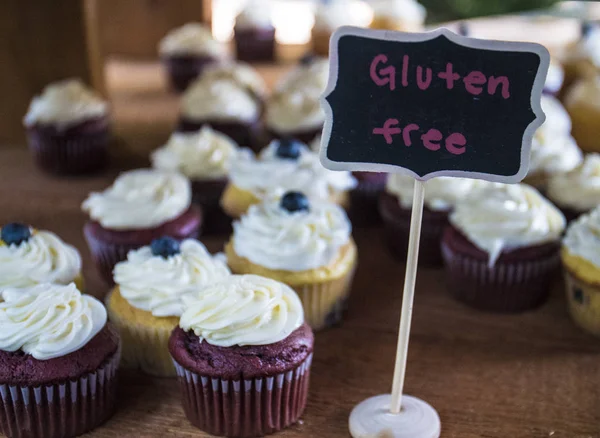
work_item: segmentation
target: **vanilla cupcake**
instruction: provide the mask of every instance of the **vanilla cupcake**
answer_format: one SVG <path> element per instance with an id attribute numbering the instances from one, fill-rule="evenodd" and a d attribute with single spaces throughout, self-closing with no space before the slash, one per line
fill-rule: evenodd
<path id="1" fill-rule="evenodd" d="M 560 238 L 565 228 L 565 218 L 560 211 L 533 188 L 525 184 L 491 184 L 486 188 L 476 192 L 463 202 L 457 203 L 449 219 L 451 224 L 444 233 L 442 241 L 442 251 L 446 267 L 448 287 L 456 299 L 468 305 L 479 309 L 500 312 L 520 312 L 536 307 L 546 299 L 559 263 Z"/>
<path id="2" fill-rule="evenodd" d="M 214 130 L 206 125 L 198 132 L 173 133 L 165 145 L 152 153 L 151 158 L 153 167 L 165 171 L 177 171 L 191 180 L 193 201 L 201 206 L 204 214 L 203 228 L 205 233 L 217 233 L 229 231 L 231 222 L 228 216 L 224 215 L 219 205 L 219 201 L 227 184 L 232 163 L 240 153 L 238 145 L 231 139 L 225 135 Z"/>
<path id="3" fill-rule="evenodd" d="M 107 102 L 78 79 L 68 79 L 45 86 L 41 95 L 34 97 L 23 120 L 27 133 L 29 148 L 36 162 L 43 170 L 58 174 L 84 174 L 100 170 L 108 164 L 108 149 L 110 137 L 109 108 Z"/>
<path id="4" fill-rule="evenodd" d="M 64 242 L 54 233 L 47 231 L 33 229 L 26 225 L 18 223 L 12 223 L 3 225 L 0 231 L 0 289 L 9 287 L 18 288 L 30 287 L 44 283 L 52 283 L 66 285 L 74 281 L 80 290 L 83 290 L 83 279 L 81 271 L 81 257 L 76 248 Z"/>
<path id="5" fill-rule="evenodd" d="M 193 239 L 182 240 L 181 245 L 177 240 L 167 237 L 154 240 L 151 244 L 129 252 L 126 260 L 116 264 L 114 271 L 114 280 L 116 285 L 106 300 L 109 318 L 120 332 L 123 341 L 122 366 L 130 368 L 138 368 L 149 374 L 166 377 L 176 375 L 168 350 L 168 339 L 173 329 L 178 325 L 179 319 L 185 308 L 184 301 L 186 297 L 194 296 L 198 291 L 230 275 L 229 270 L 224 262 L 208 253 L 203 244 Z"/>
<path id="6" fill-rule="evenodd" d="M 239 145 L 245 147 L 257 147 L 260 130 L 261 102 L 247 87 L 231 79 L 210 77 L 200 78 L 191 85 L 182 97 L 180 109 L 180 118 L 178 130 L 182 132 L 197 131 L 207 124 L 217 131 L 221 132 L 233 139 Z"/>
<path id="7" fill-rule="evenodd" d="M 252 62 L 273 62 L 275 59 L 275 28 L 272 22 L 271 14 L 272 10 L 268 1 L 250 0 L 236 17 L 234 27 L 234 40 L 237 59 Z"/>
<path id="8" fill-rule="evenodd" d="M 529 170 L 524 182 L 533 186 L 539 190 L 545 191 L 548 181 L 552 176 L 571 171 L 582 162 L 583 154 L 570 132 L 571 128 L 571 121 L 567 112 L 557 99 L 551 96 L 542 96 L 542 108 L 546 115 L 546 122 L 536 130 L 532 142 Z"/>
<path id="9" fill-rule="evenodd" d="M 193 80 L 200 75 L 204 68 L 208 65 L 224 61 L 229 57 L 225 46 L 214 39 L 209 29 L 199 23 L 188 23 L 182 27 L 172 30 L 159 42 L 159 54 L 168 74 L 171 85 L 176 91 L 184 91 Z"/>
<path id="10" fill-rule="evenodd" d="M 581 34 L 580 39 L 566 47 L 562 60 L 565 70 L 565 86 L 567 87 L 579 79 L 593 77 L 597 75 L 600 71 L 600 26 L 587 22 L 582 22 L 581 27 Z"/>
<path id="11" fill-rule="evenodd" d="M 562 210 L 568 220 L 572 220 L 596 208 L 600 203 L 600 154 L 593 153 L 586 156 L 582 164 L 570 172 L 566 173 L 557 174 L 550 180 L 547 193 L 550 200 Z"/>
<path id="12" fill-rule="evenodd" d="M 377 0 L 372 3 L 373 9 L 373 18 L 370 27 L 374 29 L 393 30 L 405 32 L 418 32 L 423 30 L 423 26 L 426 16 L 426 8 L 415 0 Z"/>
<path id="13" fill-rule="evenodd" d="M 335 172 L 324 168 L 320 162 L 319 157 L 304 144 L 292 139 L 283 139 L 279 141 L 275 140 L 256 157 L 248 151 L 239 155 L 232 165 L 228 184 L 221 200 L 221 205 L 224 211 L 232 218 L 238 218 L 247 211 L 250 205 L 259 203 L 265 199 L 281 196 L 286 190 L 298 190 L 303 192 L 312 199 L 330 200 L 338 204 L 347 205 L 347 192 L 356 186 L 356 182 L 349 172 Z"/>
<path id="14" fill-rule="evenodd" d="M 315 12 L 315 19 L 311 34 L 313 51 L 317 54 L 323 56 L 328 56 L 329 52 L 329 43 L 332 33 L 338 28 L 345 25 L 354 26 L 368 26 L 371 20 L 371 11 L 365 3 L 361 3 L 351 0 L 332 0 L 318 5 Z M 369 9 L 368 11 L 357 11 L 355 7 L 358 5 Z"/>
<path id="15" fill-rule="evenodd" d="M 290 191 L 284 194 L 280 200 L 270 200 L 251 206 L 246 214 L 234 224 L 234 232 L 225 249 L 229 266 L 234 274 L 255 274 L 275 279 L 292 287 L 299 295 L 304 307 L 306 321 L 315 329 L 324 328 L 340 321 L 345 301 L 348 297 L 357 260 L 357 250 L 351 235 L 351 225 L 343 209 L 337 205 L 326 201 L 310 201 L 303 193 Z"/>
<path id="16" fill-rule="evenodd" d="M 105 191 L 91 193 L 83 203 L 81 208 L 91 217 L 84 227 L 84 234 L 93 257 L 104 279 L 109 283 L 113 282 L 112 270 L 115 264 L 125 259 L 129 251 L 151 243 L 154 239 L 164 236 L 169 236 L 179 240 L 197 237 L 202 223 L 202 213 L 200 207 L 192 205 L 191 186 L 190 181 L 181 174 L 150 169 L 139 169 L 122 173 Z"/>
<path id="17" fill-rule="evenodd" d="M 425 182 L 425 192 L 419 261 L 422 265 L 435 266 L 442 264 L 440 244 L 444 230 L 448 224 L 448 218 L 457 203 L 490 184 L 485 181 L 464 178 L 444 177 L 437 177 Z M 380 194 L 379 203 L 379 210 L 384 223 L 386 241 L 392 254 L 401 259 L 406 258 L 410 228 L 414 185 L 415 179 L 407 175 L 397 174 L 390 174 L 384 191 Z"/>
<path id="18" fill-rule="evenodd" d="M 567 92 L 564 100 L 566 108 L 572 120 L 572 129 L 573 135 L 581 149 L 586 152 L 600 152 L 600 142 L 598 139 L 600 135 L 600 103 L 600 77 L 592 77 L 582 80 L 573 85 Z"/>
<path id="19" fill-rule="evenodd" d="M 566 292 L 569 310 L 573 319 L 580 327 L 596 336 L 600 336 L 600 206 L 589 213 L 580 217 L 569 225 L 562 246 L 562 260 L 564 269 Z"/>

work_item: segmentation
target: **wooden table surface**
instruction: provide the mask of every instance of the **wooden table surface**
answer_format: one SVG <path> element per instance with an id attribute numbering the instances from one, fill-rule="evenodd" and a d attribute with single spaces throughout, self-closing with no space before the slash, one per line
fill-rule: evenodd
<path id="1" fill-rule="evenodd" d="M 442 437 L 507 437 L 600 438 L 600 341 L 586 334 L 573 325 L 567 314 L 561 281 L 557 279 L 550 301 L 536 311 L 512 316 L 488 314 L 471 310 L 454 301 L 446 291 L 443 270 L 419 269 L 405 391 L 426 400 L 438 410 L 442 423 Z M 388 256 L 379 228 L 354 230 L 361 257 L 344 325 L 317 334 L 308 405 L 301 423 L 278 435 L 284 437 L 348 437 L 347 420 L 352 407 L 367 397 L 390 391 L 401 302 L 404 266 Z M 57 178 L 45 175 L 35 169 L 24 145 L 0 145 L 0 223 L 23 221 L 43 229 L 53 230 L 81 250 L 89 292 L 101 297 L 108 291 L 93 268 L 82 234 L 85 217 L 79 206 L 89 191 L 102 189 L 110 183 L 119 170 L 147 164 L 147 153 L 165 140 L 175 120 L 178 101 L 166 93 L 158 65 L 112 63 L 108 70 L 118 141 L 115 152 L 116 162 L 106 175 L 88 178 Z M 89 435 L 96 437 L 200 437 L 205 435 L 187 423 L 179 402 L 177 386 L 173 380 L 152 378 L 130 371 L 122 371 L 118 413 L 107 424 Z M 224 239 L 203 239 L 211 250 L 220 250 Z M 263 73 L 271 80 L 280 68 L 262 68 Z"/>

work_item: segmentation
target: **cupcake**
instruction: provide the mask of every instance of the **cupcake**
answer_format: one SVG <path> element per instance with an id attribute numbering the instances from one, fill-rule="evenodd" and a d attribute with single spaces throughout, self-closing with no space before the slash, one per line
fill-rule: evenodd
<path id="1" fill-rule="evenodd" d="M 173 328 L 178 325 L 179 319 L 184 310 L 184 297 L 195 294 L 199 290 L 231 274 L 224 262 L 210 255 L 202 243 L 193 239 L 187 239 L 180 243 L 175 238 L 163 237 L 153 241 L 150 245 L 129 252 L 126 260 L 117 264 L 114 270 L 115 287 L 109 295 L 106 301 L 109 318 L 119 331 L 123 340 L 122 367 L 138 368 L 148 374 L 164 377 L 175 376 L 175 370 L 168 351 L 168 340 Z"/>
<path id="2" fill-rule="evenodd" d="M 255 62 L 273 62 L 275 59 L 275 28 L 272 24 L 270 3 L 263 1 L 253 0 L 248 2 L 235 19 L 234 32 L 233 36 L 235 45 L 237 59 L 244 61 Z"/>
<path id="3" fill-rule="evenodd" d="M 205 125 L 199 132 L 174 133 L 164 146 L 153 152 L 151 156 L 153 167 L 165 171 L 174 171 L 179 172 L 191 180 L 192 200 L 203 208 L 203 230 L 205 234 L 230 232 L 231 220 L 221 210 L 219 202 L 227 183 L 231 163 L 240 152 L 237 144 L 228 137 Z"/>
<path id="4" fill-rule="evenodd" d="M 356 26 L 367 26 L 370 21 L 368 13 L 357 12 L 355 8 L 357 2 L 345 0 L 332 0 L 327 2 L 323 2 L 317 6 L 315 13 L 315 21 L 311 33 L 312 49 L 318 55 L 326 57 L 329 53 L 329 43 L 332 33 L 338 28 L 345 25 Z"/>
<path id="5" fill-rule="evenodd" d="M 373 2 L 373 18 L 370 27 L 374 29 L 392 30 L 406 32 L 418 32 L 423 30 L 423 26 L 426 16 L 426 10 L 421 4 L 414 0 L 377 0 Z"/>
<path id="6" fill-rule="evenodd" d="M 81 272 L 81 260 L 80 255 L 76 248 L 64 242 L 52 232 L 33 229 L 26 225 L 18 223 L 10 223 L 3 226 L 0 231 L 0 288 L 23 288 L 30 287 L 43 283 L 53 283 L 65 285 L 74 282 L 80 290 L 83 290 L 83 278 Z"/>
<path id="7" fill-rule="evenodd" d="M 543 93 L 553 96 L 557 96 L 560 92 L 562 88 L 564 81 L 564 70 L 562 66 L 559 62 L 554 59 L 551 59 L 546 79 L 543 90 Z"/>
<path id="8" fill-rule="evenodd" d="M 208 65 L 224 61 L 228 58 L 226 46 L 214 39 L 209 29 L 198 23 L 189 23 L 181 27 L 173 30 L 160 41 L 159 48 L 159 55 L 168 74 L 169 80 L 173 89 L 179 92 L 184 91 L 193 80 L 200 75 L 204 68 Z"/>
<path id="9" fill-rule="evenodd" d="M 57 174 L 86 174 L 103 169 L 108 163 L 108 150 L 110 135 L 108 103 L 77 79 L 69 79 L 48 85 L 41 94 L 33 99 L 23 121 L 27 134 L 29 148 L 37 164 L 45 171 Z"/>
<path id="10" fill-rule="evenodd" d="M 258 141 L 261 125 L 260 120 L 262 104 L 260 100 L 245 86 L 234 80 L 230 79 L 209 76 L 200 78 L 192 84 L 182 97 L 178 131 L 183 132 L 196 131 L 206 125 L 210 125 L 214 129 L 223 133 L 231 138 L 240 146 L 251 147 L 259 147 Z"/>
<path id="11" fill-rule="evenodd" d="M 565 227 L 565 219 L 562 213 L 532 187 L 524 184 L 495 184 L 474 193 L 468 201 L 458 203 L 450 217 L 450 225 L 443 234 L 442 249 L 447 275 L 447 285 L 456 299 L 474 308 L 498 312 L 518 312 L 532 309 L 545 301 L 560 260 L 560 238 Z"/>
<path id="12" fill-rule="evenodd" d="M 257 100 L 261 105 L 265 102 L 268 93 L 268 89 L 264 80 L 257 70 L 250 65 L 244 62 L 225 62 L 227 63 L 214 64 L 207 67 L 203 72 L 201 76 L 202 80 L 210 82 L 222 80 L 228 80 L 233 82 L 243 88 Z"/>
<path id="13" fill-rule="evenodd" d="M 594 24 L 587 22 L 582 22 L 581 27 L 581 36 L 577 41 L 569 45 L 566 49 L 562 60 L 565 71 L 565 88 L 578 80 L 584 78 L 595 77 L 600 71 L 600 27 Z"/>
<path id="14" fill-rule="evenodd" d="M 533 136 L 528 174 L 524 182 L 533 186 L 544 193 L 549 179 L 555 175 L 559 175 L 574 169 L 582 162 L 583 155 L 575 140 L 570 134 L 571 122 L 567 112 L 556 98 L 549 96 L 542 96 L 542 106 L 547 118 L 543 125 L 538 128 Z"/>
<path id="15" fill-rule="evenodd" d="M 265 113 L 265 126 L 269 137 L 273 138 L 292 137 L 308 144 L 321 134 L 325 118 L 325 114 L 320 104 L 320 97 L 325 90 L 328 79 L 328 60 L 309 58 L 305 64 L 300 64 L 284 77 L 277 85 L 274 92 L 267 102 Z"/>
<path id="16" fill-rule="evenodd" d="M 356 186 L 356 182 L 349 172 L 335 172 L 324 168 L 321 164 L 318 156 L 302 143 L 296 140 L 286 138 L 279 141 L 275 140 L 256 157 L 248 151 L 239 155 L 232 165 L 228 184 L 224 192 L 220 202 L 223 209 L 227 215 L 233 218 L 238 218 L 247 211 L 250 205 L 259 203 L 264 199 L 281 196 L 286 190 L 301 190 L 311 198 L 320 199 L 327 199 L 342 205 L 346 205 L 348 200 L 347 195 L 348 191 Z"/>
<path id="17" fill-rule="evenodd" d="M 210 434 L 244 438 L 264 435 L 276 432 L 297 422 L 304 411 L 307 398 L 314 340 L 310 327 L 304 323 L 302 307 L 297 295 L 287 286 L 274 280 L 252 275 L 230 277 L 205 289 L 189 300 L 178 327 L 173 331 L 169 343 L 169 350 L 175 362 L 185 415 L 193 425 Z"/>
<path id="18" fill-rule="evenodd" d="M 600 77 L 585 79 L 572 86 L 567 92 L 564 100 L 566 108 L 572 120 L 572 133 L 578 144 L 581 149 L 586 152 L 600 152 L 600 142 L 597 140 L 600 135 L 600 125 L 597 120 L 600 120 L 600 107 L 598 104 L 600 97 Z"/>
<path id="19" fill-rule="evenodd" d="M 74 284 L 66 285 L 41 284 L 28 288 L 8 288 L 0 290 L 0 395 L 0 432 L 10 438 L 76 437 L 99 426 L 111 417 L 114 411 L 117 385 L 116 372 L 119 363 L 120 343 L 118 335 L 107 322 L 106 310 L 100 302 L 91 296 L 81 294 Z"/>
<path id="20" fill-rule="evenodd" d="M 419 264 L 427 266 L 438 266 L 442 264 L 442 258 L 440 250 L 440 244 L 444 230 L 448 224 L 448 218 L 457 203 L 489 183 L 472 179 L 448 177 L 439 177 L 425 181 L 425 193 L 419 257 Z M 379 211 L 384 223 L 384 236 L 392 255 L 401 259 L 405 259 L 407 252 L 410 229 L 414 184 L 414 178 L 400 174 L 390 174 L 384 191 L 380 194 L 379 203 Z"/>
<path id="21" fill-rule="evenodd" d="M 126 259 L 128 252 L 149 244 L 155 239 L 164 236 L 169 236 L 179 240 L 198 237 L 202 218 L 200 207 L 191 205 L 191 188 L 189 180 L 180 174 L 148 169 L 139 169 L 122 173 L 110 187 L 101 192 L 91 193 L 82 205 L 82 210 L 89 214 L 90 220 L 84 225 L 84 234 L 93 257 L 103 278 L 111 285 L 113 281 L 112 271 L 115 264 Z"/>
<path id="22" fill-rule="evenodd" d="M 600 207 L 583 216 L 570 224 L 563 240 L 561 253 L 564 270 L 567 300 L 570 313 L 577 325 L 596 336 L 600 336 Z"/>
<path id="23" fill-rule="evenodd" d="M 586 156 L 582 164 L 570 172 L 558 174 L 550 180 L 547 193 L 550 200 L 561 209 L 568 221 L 574 220 L 581 215 L 590 211 L 600 204 L 600 154 L 593 153 Z"/>
<path id="24" fill-rule="evenodd" d="M 326 201 L 310 201 L 303 193 L 290 191 L 283 195 L 280 200 L 268 200 L 260 204 L 251 206 L 246 214 L 234 223 L 234 232 L 225 249 L 229 267 L 234 274 L 256 274 L 280 281 L 292 287 L 298 294 L 302 302 L 307 323 L 316 331 L 340 322 L 350 289 L 357 262 L 357 250 L 351 235 L 351 225 L 343 209 L 337 205 Z"/>

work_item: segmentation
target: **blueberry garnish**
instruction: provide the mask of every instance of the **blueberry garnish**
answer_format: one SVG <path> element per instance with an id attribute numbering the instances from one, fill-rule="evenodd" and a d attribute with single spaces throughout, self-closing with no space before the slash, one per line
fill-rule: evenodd
<path id="1" fill-rule="evenodd" d="M 22 242 L 26 242 L 31 236 L 31 232 L 30 227 L 24 224 L 18 223 L 9 223 L 2 227 L 0 235 L 1 240 L 8 246 L 13 245 L 13 244 L 19 246 Z"/>
<path id="2" fill-rule="evenodd" d="M 151 243 L 151 250 L 153 255 L 162 257 L 166 259 L 167 258 L 175 255 L 180 253 L 180 246 L 179 242 L 175 239 L 167 236 L 153 240 Z"/>
<path id="3" fill-rule="evenodd" d="M 578 287 L 575 287 L 573 290 L 573 300 L 580 304 L 584 304 L 584 294 L 582 289 Z"/>
<path id="4" fill-rule="evenodd" d="M 299 64 L 304 66 L 308 66 L 312 64 L 316 59 L 316 55 L 312 52 L 308 52 L 302 56 L 299 60 Z"/>
<path id="5" fill-rule="evenodd" d="M 299 192 L 292 191 L 286 193 L 281 199 L 280 203 L 280 207 L 285 210 L 291 213 L 301 211 L 309 211 L 310 207 L 308 199 L 303 193 Z"/>
<path id="6" fill-rule="evenodd" d="M 594 27 L 594 23 L 587 21 L 582 21 L 580 27 L 580 31 L 581 37 L 587 37 L 590 33 Z"/>
<path id="7" fill-rule="evenodd" d="M 464 36 L 469 36 L 470 32 L 469 27 L 467 23 L 463 21 L 461 21 L 458 26 L 458 34 Z"/>
<path id="8" fill-rule="evenodd" d="M 295 160 L 299 158 L 301 154 L 302 150 L 302 145 L 299 141 L 292 138 L 282 138 L 279 142 L 276 151 L 276 156 L 280 158 L 285 159 Z"/>

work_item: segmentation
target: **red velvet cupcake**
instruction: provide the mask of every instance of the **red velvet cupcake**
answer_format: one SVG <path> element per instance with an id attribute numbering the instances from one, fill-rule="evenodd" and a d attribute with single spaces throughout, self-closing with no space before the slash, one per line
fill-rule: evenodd
<path id="1" fill-rule="evenodd" d="M 200 75 L 206 66 L 224 61 L 228 56 L 226 47 L 214 39 L 209 29 L 198 23 L 189 23 L 181 27 L 173 30 L 160 41 L 159 51 L 162 62 L 167 72 L 171 86 L 175 91 L 182 92 Z"/>
<path id="2" fill-rule="evenodd" d="M 565 219 L 562 213 L 533 188 L 524 184 L 509 185 L 494 185 L 482 190 L 465 202 L 458 203 L 450 218 L 450 226 L 444 233 L 442 248 L 447 274 L 447 284 L 454 297 L 467 305 L 483 310 L 502 312 L 519 312 L 534 308 L 545 301 L 555 274 L 559 273 L 560 257 L 560 238 L 565 226 Z"/>
<path id="3" fill-rule="evenodd" d="M 207 433 L 232 437 L 248 437 L 261 436 L 278 431 L 298 421 L 304 410 L 307 398 L 314 340 L 310 327 L 304 323 L 302 304 L 294 291 L 282 283 L 258 275 L 233 276 L 205 289 L 189 302 L 178 327 L 173 332 L 168 347 L 174 360 L 181 389 L 184 410 L 190 422 Z M 216 307 L 218 311 L 207 318 L 207 309 Z"/>
<path id="4" fill-rule="evenodd" d="M 163 236 L 169 236 L 179 240 L 198 237 L 203 216 L 199 207 L 191 205 L 191 189 L 189 180 L 180 174 L 148 169 L 139 169 L 121 174 L 110 187 L 102 192 L 93 193 L 82 203 L 82 208 L 91 216 L 84 228 L 84 233 L 93 257 L 103 277 L 109 284 L 113 284 L 112 271 L 115 264 L 126 259 L 128 251 L 150 244 L 153 240 Z"/>
<path id="5" fill-rule="evenodd" d="M 419 264 L 427 266 L 440 266 L 442 262 L 440 247 L 443 232 L 448 223 L 448 217 L 456 203 L 490 183 L 470 179 L 442 177 L 429 180 L 425 184 L 425 201 L 421 234 L 421 240 L 419 256 Z M 406 258 L 410 228 L 414 183 L 414 178 L 399 174 L 391 174 L 388 179 L 386 189 L 380 196 L 379 203 L 379 211 L 384 222 L 385 238 L 392 254 L 401 259 Z"/>
<path id="6" fill-rule="evenodd" d="M 209 75 L 201 78 L 194 82 L 182 97 L 179 123 L 177 130 L 181 132 L 196 131 L 207 125 L 231 138 L 242 147 L 248 147 L 256 149 L 260 147 L 262 101 L 247 86 L 233 79 Z"/>
<path id="7" fill-rule="evenodd" d="M 70 79 L 47 86 L 41 95 L 34 98 L 24 119 L 30 149 L 36 162 L 43 170 L 57 174 L 85 174 L 100 170 L 108 165 L 108 148 L 110 137 L 110 130 L 107 103 L 77 79 Z"/>
<path id="8" fill-rule="evenodd" d="M 275 59 L 275 28 L 272 23 L 271 18 L 271 9 L 269 3 L 263 1 L 251 0 L 236 18 L 234 29 L 234 40 L 236 51 L 236 56 L 238 60 L 253 62 L 273 62 Z"/>
<path id="9" fill-rule="evenodd" d="M 231 162 L 236 158 L 240 151 L 236 143 L 228 137 L 206 126 L 199 131 L 186 133 L 174 133 L 164 146 L 153 152 L 151 158 L 154 167 L 161 170 L 180 172 L 191 180 L 192 194 L 193 201 L 202 208 L 204 215 L 203 228 L 204 234 L 222 234 L 231 232 L 231 219 L 222 210 L 219 204 L 222 194 L 227 184 Z"/>
<path id="10" fill-rule="evenodd" d="M 117 382 L 116 373 L 120 357 L 120 339 L 115 330 L 107 324 L 107 315 L 103 305 L 93 297 L 81 294 L 73 283 L 69 286 L 42 284 L 28 289 L 5 289 L 1 291 L 0 316 L 0 408 L 0 431 L 10 438 L 76 437 L 97 427 L 111 417 L 114 412 Z"/>

